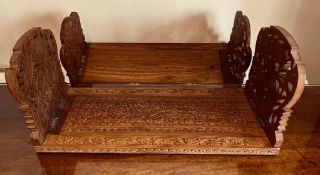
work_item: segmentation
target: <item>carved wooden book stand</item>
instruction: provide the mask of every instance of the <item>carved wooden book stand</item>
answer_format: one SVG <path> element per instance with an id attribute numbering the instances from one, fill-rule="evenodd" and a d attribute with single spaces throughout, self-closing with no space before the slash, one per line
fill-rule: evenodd
<path id="1" fill-rule="evenodd" d="M 16 43 L 10 62 L 10 67 L 6 71 L 7 84 L 12 94 L 19 102 L 28 127 L 31 131 L 31 139 L 36 152 L 123 153 L 191 154 L 231 154 L 254 155 L 275 155 L 279 153 L 288 119 L 293 105 L 297 102 L 304 88 L 305 70 L 300 58 L 297 45 L 291 35 L 283 28 L 276 26 L 261 29 L 258 37 L 249 77 L 245 87 L 241 86 L 252 57 L 250 45 L 250 25 L 247 17 L 237 12 L 229 43 L 177 43 L 173 44 L 131 43 L 86 43 L 78 14 L 74 12 L 63 20 L 61 31 L 61 41 L 60 60 L 66 71 L 72 87 L 65 83 L 59 60 L 56 42 L 51 31 L 46 29 L 34 28 L 25 33 Z"/>

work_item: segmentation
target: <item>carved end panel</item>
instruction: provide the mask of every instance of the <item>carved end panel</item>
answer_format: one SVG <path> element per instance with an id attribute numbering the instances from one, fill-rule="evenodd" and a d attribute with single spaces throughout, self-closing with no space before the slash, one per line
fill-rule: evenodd
<path id="1" fill-rule="evenodd" d="M 45 138 L 50 127 L 50 123 L 55 116 L 55 112 L 59 105 L 64 99 L 67 86 L 66 86 L 58 57 L 57 47 L 54 36 L 50 30 L 38 28 L 33 28 L 24 34 L 17 42 L 13 50 L 13 54 L 10 60 L 10 68 L 7 68 L 5 76 L 8 87 L 12 94 L 20 104 L 20 109 L 24 115 L 27 126 L 31 131 L 31 139 L 34 145 L 41 145 Z"/>
<path id="2" fill-rule="evenodd" d="M 223 70 L 223 78 L 225 83 L 231 83 L 242 84 L 245 76 L 245 73 L 249 66 L 251 61 L 252 53 L 250 46 L 250 25 L 249 20 L 247 16 L 243 15 L 241 11 L 238 11 L 235 16 L 233 29 L 230 38 L 225 56 L 222 58 L 221 62 Z"/>
<path id="3" fill-rule="evenodd" d="M 292 112 L 291 108 L 298 100 L 303 92 L 305 79 L 305 68 L 301 60 L 297 44 L 291 35 L 283 28 L 276 26 L 272 26 L 269 28 L 262 28 L 259 33 L 257 41 L 255 54 L 249 76 L 249 79 L 246 83 L 246 92 L 254 104 L 255 111 L 256 111 L 268 137 L 274 147 L 280 147 L 283 141 L 283 136 L 282 132 L 286 129 L 287 122 Z"/>
<path id="4" fill-rule="evenodd" d="M 86 44 L 84 35 L 81 26 L 80 19 L 78 13 L 74 12 L 72 12 L 69 17 L 65 18 L 62 23 L 60 37 L 62 45 L 60 52 L 60 57 L 62 64 L 66 70 L 67 71 L 67 75 L 69 78 L 71 85 L 74 86 L 76 85 L 82 73 L 82 66 L 85 61 L 85 56 Z"/>

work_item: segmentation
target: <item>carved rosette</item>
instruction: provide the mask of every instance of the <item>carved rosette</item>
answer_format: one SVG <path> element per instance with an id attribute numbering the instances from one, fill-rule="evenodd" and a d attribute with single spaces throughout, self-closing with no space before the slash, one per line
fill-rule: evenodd
<path id="1" fill-rule="evenodd" d="M 255 54 L 249 76 L 249 79 L 246 83 L 246 92 L 253 102 L 255 110 L 259 116 L 259 120 L 263 123 L 265 131 L 273 146 L 276 147 L 280 147 L 283 140 L 283 136 L 282 132 L 285 131 L 288 119 L 292 112 L 291 108 L 298 100 L 303 92 L 305 79 L 305 68 L 301 60 L 297 44 L 291 35 L 283 28 L 276 26 L 272 26 L 269 28 L 262 28 L 259 33 L 257 41 Z"/>
<path id="2" fill-rule="evenodd" d="M 13 50 L 13 54 L 10 60 L 10 68 L 6 68 L 6 81 L 10 91 L 20 104 L 20 108 L 25 118 L 27 126 L 31 131 L 31 140 L 34 145 L 41 145 L 43 142 L 48 132 L 51 122 L 55 116 L 55 112 L 63 100 L 67 89 L 58 57 L 57 47 L 54 36 L 50 30 L 38 28 L 33 28 L 24 34 L 17 42 Z"/>
<path id="3" fill-rule="evenodd" d="M 235 16 L 233 29 L 230 37 L 230 41 L 228 42 L 227 49 L 226 58 L 222 61 L 224 82 L 227 83 L 231 83 L 242 84 L 245 76 L 245 73 L 249 66 L 251 61 L 252 54 L 250 46 L 250 25 L 249 20 L 247 16 L 243 15 L 241 11 L 238 11 Z"/>
<path id="4" fill-rule="evenodd" d="M 74 86 L 76 85 L 82 73 L 82 65 L 84 64 L 85 60 L 85 54 L 86 44 L 84 35 L 81 26 L 80 19 L 78 13 L 74 12 L 72 12 L 69 17 L 64 18 L 64 19 L 62 23 L 60 37 L 62 46 L 61 47 L 60 53 L 60 57 L 62 64 L 66 70 L 67 71 L 67 75 L 69 78 L 71 85 Z"/>

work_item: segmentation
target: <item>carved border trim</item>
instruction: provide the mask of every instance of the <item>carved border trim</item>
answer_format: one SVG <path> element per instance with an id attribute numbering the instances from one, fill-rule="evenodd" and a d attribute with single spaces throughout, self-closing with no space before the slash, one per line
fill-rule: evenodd
<path id="1" fill-rule="evenodd" d="M 222 97 L 220 96 L 226 97 L 226 93 L 227 94 L 231 97 L 232 96 L 240 96 L 245 93 L 243 89 L 238 87 L 222 88 L 168 88 L 156 88 L 158 87 L 151 88 L 143 87 L 129 88 L 131 87 L 125 88 L 121 88 L 117 87 L 113 88 L 97 88 L 91 87 L 93 88 L 79 87 L 71 87 L 73 88 L 69 88 L 68 95 L 77 95 L 81 94 L 90 95 L 99 95 L 97 94 L 104 95 L 149 95 L 156 96 L 154 95 L 173 96 L 207 96 L 209 95 L 215 97 Z"/>
<path id="2" fill-rule="evenodd" d="M 52 152 L 57 153 L 61 152 L 80 153 L 128 153 L 151 154 L 212 154 L 235 155 L 275 155 L 279 154 L 280 148 L 198 148 L 200 149 L 192 148 L 135 148 L 131 149 L 121 148 L 87 148 L 65 147 L 54 147 L 38 146 L 34 146 L 35 150 L 38 152 Z"/>

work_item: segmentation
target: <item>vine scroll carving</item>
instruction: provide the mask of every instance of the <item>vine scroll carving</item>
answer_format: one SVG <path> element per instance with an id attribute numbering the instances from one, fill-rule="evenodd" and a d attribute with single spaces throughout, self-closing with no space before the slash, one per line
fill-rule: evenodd
<path id="1" fill-rule="evenodd" d="M 62 45 L 60 52 L 60 57 L 62 64 L 66 70 L 71 84 L 71 86 L 75 86 L 77 83 L 82 73 L 82 65 L 84 64 L 85 60 L 86 41 L 82 30 L 79 16 L 77 12 L 72 12 L 69 17 L 64 18 L 64 19 L 62 23 L 60 37 Z"/>
<path id="2" fill-rule="evenodd" d="M 57 109 L 62 108 L 67 86 L 66 86 L 58 57 L 57 45 L 56 44 L 55 39 L 51 31 L 47 29 L 33 28 L 24 34 L 17 42 L 13 50 L 13 54 L 10 60 L 10 68 L 7 68 L 5 74 L 8 87 L 10 91 L 20 104 L 20 109 L 22 112 L 26 121 L 27 126 L 31 131 L 31 140 L 34 145 L 41 145 L 43 142 L 50 128 L 50 124 L 54 120 Z"/>
<path id="3" fill-rule="evenodd" d="M 249 20 L 247 16 L 243 15 L 241 11 L 238 11 L 235 16 L 233 29 L 230 37 L 230 41 L 228 42 L 227 49 L 226 53 L 221 62 L 223 70 L 223 78 L 225 83 L 229 83 L 242 84 L 245 76 L 245 73 L 249 66 L 251 61 L 252 54 L 250 46 L 250 24 Z"/>
<path id="4" fill-rule="evenodd" d="M 255 110 L 259 116 L 259 118 L 269 139 L 274 147 L 280 147 L 283 141 L 283 136 L 282 132 L 285 131 L 288 119 L 291 114 L 293 105 L 297 102 L 303 92 L 305 79 L 305 68 L 301 60 L 297 44 L 291 35 L 283 28 L 276 26 L 272 26 L 269 28 L 262 28 L 259 33 L 257 41 L 255 54 L 249 76 L 249 79 L 246 83 L 246 92 L 253 102 Z"/>

